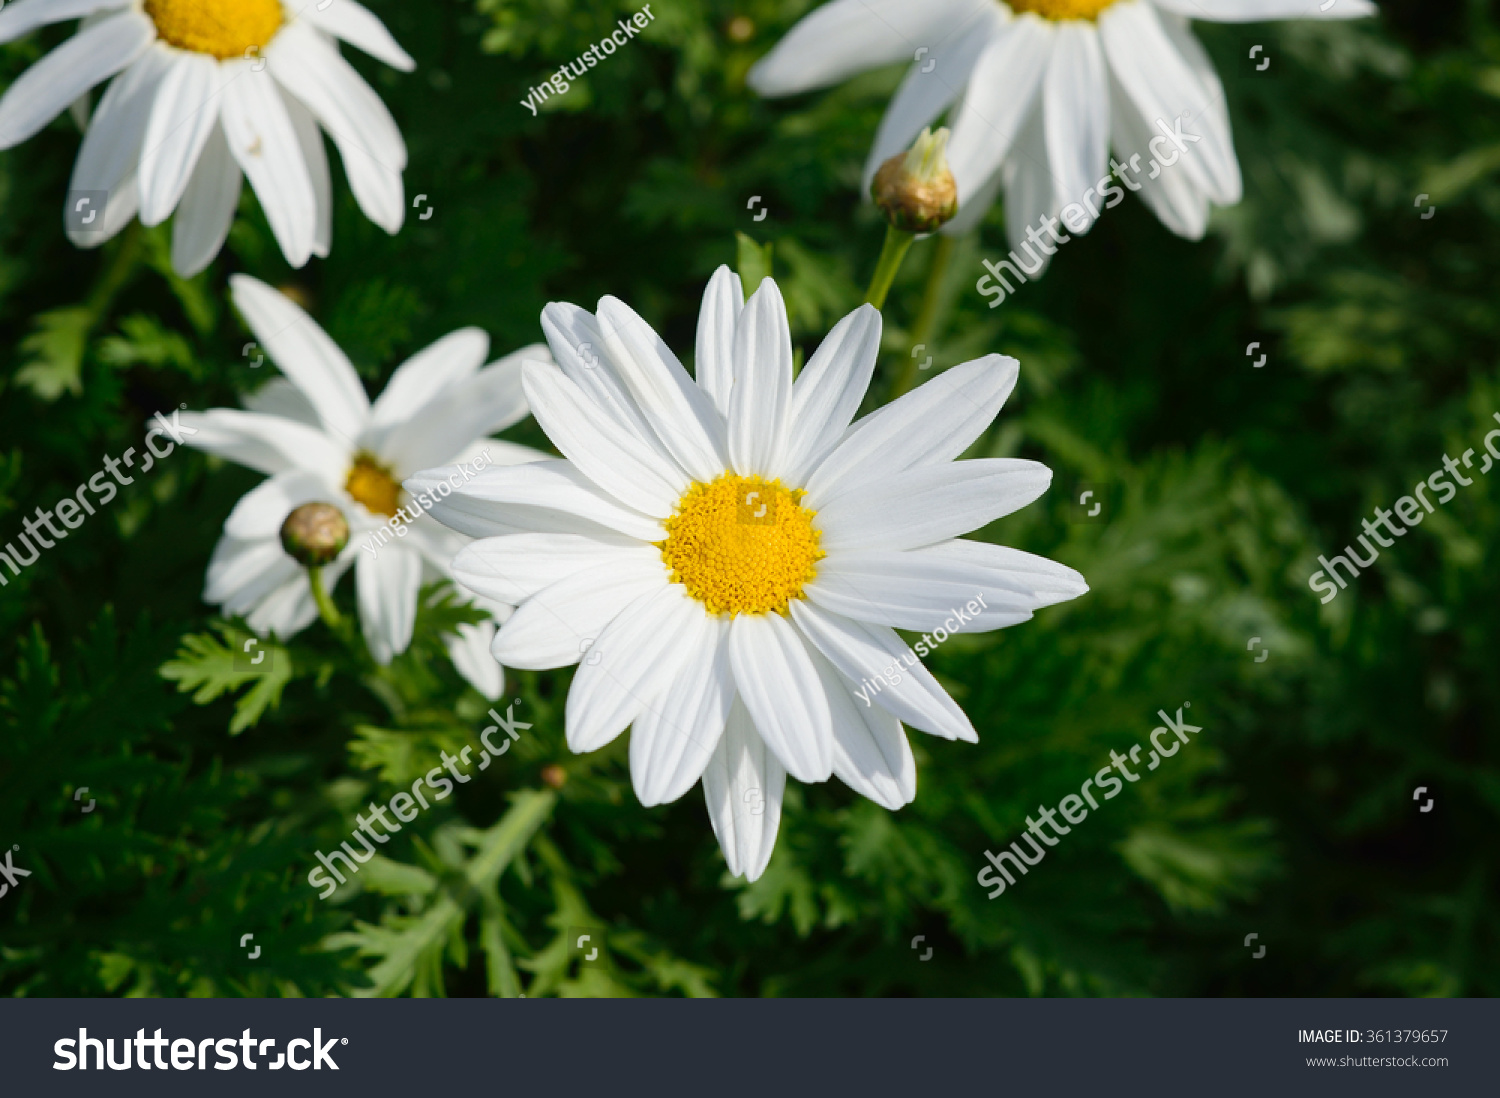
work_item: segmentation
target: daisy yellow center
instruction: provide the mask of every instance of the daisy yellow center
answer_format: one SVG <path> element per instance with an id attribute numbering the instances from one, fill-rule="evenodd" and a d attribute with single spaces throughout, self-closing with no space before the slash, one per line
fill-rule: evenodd
<path id="1" fill-rule="evenodd" d="M 1017 14 L 1030 12 L 1052 21 L 1081 20 L 1093 20 L 1105 9 L 1112 5 L 1116 0 L 1006 0 L 1009 7 Z"/>
<path id="2" fill-rule="evenodd" d="M 673 515 L 664 522 L 669 537 L 659 545 L 674 582 L 679 582 L 713 613 L 748 614 L 786 611 L 789 600 L 802 597 L 802 587 L 814 577 L 814 563 L 824 555 L 819 548 L 819 533 L 813 522 L 815 513 L 801 506 L 802 491 L 786 489 L 779 481 L 726 473 L 710 483 L 694 483 L 680 500 Z"/>
<path id="3" fill-rule="evenodd" d="M 223 59 L 244 57 L 252 47 L 261 48 L 269 42 L 281 25 L 283 18 L 280 0 L 145 0 L 144 7 L 162 39 L 175 47 Z"/>
<path id="4" fill-rule="evenodd" d="M 388 469 L 367 453 L 356 456 L 346 479 L 345 488 L 352 498 L 363 505 L 372 513 L 394 517 L 400 507 L 401 486 Z"/>

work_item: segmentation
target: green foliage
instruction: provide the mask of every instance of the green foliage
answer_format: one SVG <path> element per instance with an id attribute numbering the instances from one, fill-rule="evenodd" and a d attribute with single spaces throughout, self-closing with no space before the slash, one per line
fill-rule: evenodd
<path id="1" fill-rule="evenodd" d="M 1443 8 L 1393 0 L 1377 21 L 1195 26 L 1224 80 L 1246 191 L 1197 244 L 1172 237 L 1133 197 L 1060 252 L 1047 273 L 992 311 L 973 283 L 1006 247 L 1001 207 L 935 271 L 936 239 L 916 241 L 894 281 L 870 409 L 888 400 L 920 341 L 933 361 L 915 380 L 991 351 L 1021 360 L 1020 386 L 971 455 L 1033 457 L 1055 470 L 1054 491 L 978 536 L 1062 560 L 1088 577 L 1091 593 L 997 634 L 952 637 L 927 662 L 979 729 L 977 746 L 913 735 L 919 796 L 892 814 L 832 784 L 788 787 L 776 854 L 757 883 L 729 880 L 698 793 L 644 810 L 630 787 L 627 737 L 584 757 L 565 747 L 567 672 L 506 671 L 505 708 L 530 725 L 505 755 L 420 813 L 325 901 L 307 877 L 366 814 L 479 740 L 491 706 L 452 669 L 444 638 L 482 616 L 441 583 L 423 589 L 412 648 L 381 667 L 359 640 L 352 576 L 332 593 L 342 621 L 256 645 L 271 665 L 244 667 L 249 631 L 202 604 L 203 575 L 228 513 L 259 476 L 180 449 L 17 575 L 0 560 L 0 839 L 32 875 L 0 900 L 0 988 L 12 995 L 1495 995 L 1500 989 L 1498 722 L 1500 495 L 1481 475 L 1325 606 L 1307 577 L 1449 455 L 1480 446 L 1500 406 L 1500 128 L 1500 29 L 1481 4 Z M 405 357 L 463 324 L 487 330 L 493 358 L 538 340 L 544 303 L 622 297 L 689 363 L 703 283 L 724 262 L 752 289 L 774 260 L 800 363 L 865 293 L 885 226 L 858 191 L 859 171 L 900 67 L 787 101 L 757 100 L 743 76 L 813 1 L 660 0 L 649 28 L 532 117 L 526 91 L 606 33 L 627 7 L 546 0 L 410 5 L 371 4 L 419 63 L 405 76 L 345 50 L 391 108 L 411 150 L 404 188 L 433 211 L 390 237 L 362 217 L 337 167 L 332 255 L 287 269 L 249 188 L 222 257 L 191 281 L 170 273 L 169 225 L 130 229 L 97 252 L 72 249 L 57 221 L 79 137 L 68 116 L 0 159 L 0 545 L 140 439 L 151 412 L 236 406 L 272 374 L 243 351 L 250 334 L 226 303 L 228 274 L 246 271 L 296 295 L 348 352 L 373 393 Z M 1079 825 L 1029 874 L 993 902 L 974 878 L 993 851 L 1188 701 L 1200 735 Z M 0 80 L 11 81 L 40 48 L 33 38 L 0 47 Z M 1085 483 L 1109 506 L 1103 522 L 1082 522 L 1074 500 Z M 1253 931 L 1272 951 L 1252 964 L 1240 944 Z M 1255 41 L 1276 58 L 1265 72 L 1243 61 Z M 507 437 L 547 447 L 529 420 Z M 1426 815 L 1411 800 L 1419 784 L 1438 802 Z M 576 946 L 582 932 L 602 949 L 590 963 Z"/>

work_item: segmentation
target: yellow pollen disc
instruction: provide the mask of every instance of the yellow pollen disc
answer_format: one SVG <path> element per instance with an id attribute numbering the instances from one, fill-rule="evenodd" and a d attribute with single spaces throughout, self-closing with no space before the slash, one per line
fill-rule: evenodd
<path id="1" fill-rule="evenodd" d="M 694 483 L 680 500 L 673 515 L 664 522 L 669 537 L 659 545 L 674 582 L 679 582 L 712 612 L 734 614 L 785 613 L 790 599 L 801 598 L 803 586 L 815 576 L 814 563 L 825 555 L 819 548 L 819 533 L 813 524 L 815 513 L 799 505 L 803 492 L 785 488 L 780 481 L 726 473 L 708 484 Z"/>
<path id="2" fill-rule="evenodd" d="M 259 49 L 268 43 L 282 24 L 283 16 L 280 0 L 145 0 L 144 7 L 162 39 L 179 48 L 223 59 L 244 57 L 252 47 Z"/>
<path id="3" fill-rule="evenodd" d="M 1009 7 L 1017 14 L 1032 12 L 1044 18 L 1055 21 L 1076 20 L 1094 20 L 1100 12 L 1112 5 L 1116 0 L 1005 0 Z"/>
<path id="4" fill-rule="evenodd" d="M 345 489 L 351 497 L 363 505 L 372 513 L 394 517 L 400 508 L 401 486 L 388 469 L 368 454 L 362 453 L 356 456 L 346 479 Z"/>

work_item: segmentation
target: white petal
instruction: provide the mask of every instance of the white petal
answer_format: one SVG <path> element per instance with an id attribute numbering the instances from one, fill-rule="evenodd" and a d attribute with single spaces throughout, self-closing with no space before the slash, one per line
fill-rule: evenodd
<path id="1" fill-rule="evenodd" d="M 878 355 L 882 328 L 881 313 L 866 303 L 837 322 L 808 361 L 793 385 L 789 429 L 781 461 L 785 482 L 790 485 L 805 484 L 809 473 L 836 447 L 866 394 Z"/>
<path id="2" fill-rule="evenodd" d="M 203 413 L 181 413 L 180 423 L 196 432 L 184 438 L 187 445 L 223 457 L 264 473 L 274 474 L 288 468 L 300 468 L 314 472 L 333 483 L 341 483 L 347 474 L 350 453 L 321 431 L 279 417 L 228 409 L 214 409 Z"/>
<path id="3" fill-rule="evenodd" d="M 728 447 L 731 464 L 740 475 L 776 476 L 790 413 L 792 384 L 792 353 L 786 308 L 774 279 L 766 278 L 751 296 L 736 326 L 733 347 L 733 384 L 729 396 Z"/>
<path id="4" fill-rule="evenodd" d="M 677 675 L 661 697 L 649 700 L 633 723 L 629 748 L 630 770 L 639 803 L 647 807 L 676 801 L 702 777 L 723 733 L 735 692 L 728 662 L 726 639 L 728 622 L 704 614 L 691 617 L 689 627 L 677 640 L 687 654 Z"/>
<path id="5" fill-rule="evenodd" d="M 599 749 L 615 739 L 643 709 L 648 699 L 661 696 L 686 669 L 693 646 L 682 641 L 694 635 L 694 623 L 706 617 L 702 605 L 689 597 L 680 585 L 664 585 L 638 598 L 612 619 L 589 647 L 574 676 L 566 703 L 566 737 L 569 748 L 579 754 Z"/>
<path id="6" fill-rule="evenodd" d="M 205 602 L 222 606 L 227 616 L 243 616 L 280 587 L 305 573 L 295 561 L 285 553 L 277 538 L 236 539 L 226 535 L 217 543 L 207 569 L 203 598 Z"/>
<path id="7" fill-rule="evenodd" d="M 746 79 L 751 88 L 763 96 L 789 95 L 838 82 L 858 72 L 912 58 L 919 45 L 937 46 L 955 25 L 961 25 L 990 0 L 929 0 L 920 4 L 902 0 L 834 0 L 802 19 L 767 56 L 754 65 Z"/>
<path id="8" fill-rule="evenodd" d="M 312 248 L 312 255 L 326 258 L 331 248 L 332 220 L 333 205 L 330 170 L 322 133 L 314 116 L 301 102 L 283 89 L 279 89 L 282 94 L 282 100 L 297 136 L 300 149 L 312 183 L 317 211 Z"/>
<path id="9" fill-rule="evenodd" d="M 1004 182 L 1007 237 L 1018 257 L 1019 266 L 1029 278 L 1039 278 L 1060 245 L 1051 241 L 1047 226 L 1052 225 L 1057 233 L 1064 232 L 1056 220 L 1063 204 L 1055 187 L 1046 149 L 1044 111 L 1039 108 L 1028 117 L 1000 174 Z M 1034 244 L 1028 238 L 1028 229 L 1033 229 L 1038 243 Z"/>
<path id="10" fill-rule="evenodd" d="M 79 31 L 22 73 L 0 98 L 0 149 L 12 148 L 34 135 L 90 88 L 125 68 L 145 51 L 156 36 L 153 23 L 138 11 L 125 11 Z"/>
<path id="11" fill-rule="evenodd" d="M 732 875 L 754 881 L 761 876 L 771 856 L 779 826 L 786 774 L 776 757 L 761 740 L 742 701 L 736 700 L 730 711 L 725 731 L 702 778 L 711 824 Z"/>
<path id="12" fill-rule="evenodd" d="M 626 304 L 608 295 L 598 303 L 597 321 L 610 356 L 632 398 L 663 445 L 692 478 L 706 483 L 722 473 L 728 465 L 724 422 L 708 394 L 694 383 L 673 353 L 648 324 Z"/>
<path id="13" fill-rule="evenodd" d="M 352 45 L 373 57 L 403 72 L 413 71 L 416 63 L 394 39 L 381 20 L 355 0 L 333 0 L 325 5 L 314 3 L 306 4 L 297 11 L 297 17 Z"/>
<path id="14" fill-rule="evenodd" d="M 664 540 L 667 534 L 658 521 L 620 505 L 605 495 L 567 461 L 553 460 L 509 467 L 482 470 L 465 484 L 461 473 L 452 467 L 425 470 L 406 479 L 404 486 L 412 496 L 425 495 L 432 501 L 431 512 L 438 521 L 471 536 L 478 537 L 533 531 L 594 535 L 608 529 L 650 544 Z M 440 497 L 438 484 L 446 484 L 450 494 Z"/>
<path id="15" fill-rule="evenodd" d="M 74 191 L 113 191 L 135 169 L 159 84 L 168 67 L 166 49 L 148 49 L 110 84 L 104 93 L 85 133 L 69 186 Z M 6 5 L 0 16 L 13 11 L 13 5 Z"/>
<path id="16" fill-rule="evenodd" d="M 976 63 L 955 122 L 948 150 L 949 164 L 957 185 L 960 204 L 967 203 L 998 170 L 1034 106 L 1054 41 L 1054 27 L 1028 13 L 1009 22 L 988 45 Z"/>
<path id="17" fill-rule="evenodd" d="M 450 333 L 412 356 L 396 369 L 373 406 L 371 420 L 373 426 L 382 427 L 401 422 L 449 388 L 475 375 L 483 363 L 489 347 L 489 336 L 480 328 L 468 327 Z"/>
<path id="18" fill-rule="evenodd" d="M 805 782 L 824 782 L 832 773 L 833 742 L 828 702 L 805 645 L 796 629 L 778 614 L 740 614 L 731 621 L 728 644 L 729 657 L 739 695 L 752 716 L 757 731 L 791 775 Z"/>
<path id="19" fill-rule="evenodd" d="M 992 584 L 1005 588 L 1030 590 L 1036 607 L 1048 606 L 1078 597 L 1089 591 L 1086 579 L 1074 569 L 1046 558 L 1009 547 L 963 539 L 957 539 L 911 551 L 912 555 L 961 563 L 975 570 L 975 574 L 986 587 Z"/>
<path id="20" fill-rule="evenodd" d="M 234 275 L 230 280 L 233 301 L 263 348 L 281 370 L 310 399 L 327 431 L 354 445 L 370 416 L 369 402 L 362 385 L 347 357 L 312 318 L 283 293 L 248 275 Z"/>
<path id="21" fill-rule="evenodd" d="M 1256 22 L 1286 19 L 1350 19 L 1377 15 L 1379 8 L 1368 0 L 1338 0 L 1325 11 L 1321 3 L 1310 3 L 1306 0 L 1152 0 L 1157 6 L 1190 18 L 1218 22 Z"/>
<path id="22" fill-rule="evenodd" d="M 600 488 L 629 506 L 659 519 L 668 517 L 690 483 L 680 469 L 657 454 L 588 397 L 581 388 L 566 377 L 557 365 L 527 362 L 524 369 L 525 391 L 534 416 L 555 446 Z"/>
<path id="23" fill-rule="evenodd" d="M 714 273 L 704 293 L 697 326 L 695 368 L 697 383 L 712 399 L 721 416 L 728 417 L 729 397 L 734 380 L 733 363 L 733 347 L 736 324 L 744 306 L 743 288 L 739 276 L 726 265 L 721 265 Z"/>
<path id="24" fill-rule="evenodd" d="M 1003 582 L 994 572 L 986 572 L 971 565 L 915 552 L 867 550 L 831 554 L 818 565 L 816 579 L 805 587 L 806 596 L 823 609 L 850 619 L 915 631 L 982 632 L 1007 627 L 1029 619 L 1037 603 L 1029 589 Z"/>
<path id="25" fill-rule="evenodd" d="M 880 682 L 880 692 L 873 692 L 874 702 L 910 727 L 949 739 L 977 742 L 977 735 L 965 714 L 894 631 L 886 627 L 856 622 L 830 613 L 801 599 L 791 602 L 791 614 L 799 629 L 845 678 L 864 686 L 867 681 Z"/>
<path id="26" fill-rule="evenodd" d="M 39 27 L 74 19 L 80 19 L 101 11 L 128 6 L 131 0 L 12 0 L 0 10 L 0 43 L 8 43 Z"/>
<path id="27" fill-rule="evenodd" d="M 882 479 L 863 483 L 857 490 L 846 492 L 819 508 L 816 522 L 821 531 L 821 546 L 826 553 L 839 549 L 905 549 L 936 543 L 979 528 L 1036 500 L 1047 490 L 1052 472 L 1041 464 L 1023 459 L 980 459 L 917 468 Z"/>
<path id="28" fill-rule="evenodd" d="M 661 564 L 660 550 L 619 536 L 603 540 L 572 534 L 529 533 L 482 539 L 465 547 L 452 561 L 453 577 L 467 589 L 486 598 L 516 606 L 546 587 L 579 572 L 617 563 Z"/>
<path id="29" fill-rule="evenodd" d="M 1081 232 L 1086 232 L 1094 218 L 1082 201 L 1085 194 L 1104 173 L 1108 158 L 1109 126 L 1109 95 L 1106 69 L 1097 31 L 1090 22 L 1066 21 L 1059 24 L 1043 87 L 1043 114 L 1049 165 L 1053 179 L 1053 188 L 1063 205 L 1078 204 L 1089 224 Z"/>
<path id="30" fill-rule="evenodd" d="M 217 128 L 223 87 L 236 70 L 231 66 L 222 66 L 213 56 L 177 50 L 159 84 L 145 134 L 139 167 L 140 215 L 142 223 L 151 227 L 167 219 L 180 200 L 211 132 Z"/>
<path id="31" fill-rule="evenodd" d="M 382 665 L 387 664 L 409 646 L 413 633 L 422 572 L 422 560 L 418 554 L 402 546 L 390 545 L 374 557 L 361 552 L 356 563 L 356 586 L 362 631 L 373 658 Z"/>
<path id="32" fill-rule="evenodd" d="M 497 701 L 502 697 L 504 686 L 504 669 L 491 653 L 490 648 L 497 627 L 493 621 L 485 621 L 477 624 L 462 623 L 457 628 L 457 634 L 445 638 L 445 646 L 451 660 L 461 676 L 489 701 Z"/>
<path id="33" fill-rule="evenodd" d="M 865 165 L 860 191 L 867 196 L 876 171 L 884 161 L 909 148 L 918 134 L 958 98 L 969 80 L 981 53 L 993 38 L 1002 31 L 1006 21 L 998 5 L 979 5 L 970 11 L 965 21 L 949 30 L 945 38 L 913 63 L 885 113 Z"/>
<path id="34" fill-rule="evenodd" d="M 293 267 L 302 267 L 310 257 L 317 226 L 317 204 L 309 170 L 303 158 L 300 143 L 276 84 L 266 71 L 256 72 L 248 61 L 223 62 L 223 67 L 236 75 L 223 87 L 221 118 L 229 148 L 253 188 L 286 260 Z"/>
<path id="35" fill-rule="evenodd" d="M 265 51 L 270 71 L 281 84 L 308 107 L 338 146 L 355 199 L 369 218 L 391 234 L 399 230 L 405 214 L 401 174 L 406 164 L 406 149 L 398 128 L 381 99 L 329 44 L 308 27 L 295 23 L 285 26 Z"/>
<path id="36" fill-rule="evenodd" d="M 242 404 L 247 410 L 293 420 L 321 431 L 322 424 L 317 412 L 305 395 L 290 379 L 280 375 L 273 375 L 261 387 L 242 397 Z M 257 369 L 264 365 L 264 356 L 253 343 L 242 349 L 251 368 Z"/>
<path id="37" fill-rule="evenodd" d="M 542 669 L 566 666 L 586 659 L 585 653 L 617 616 L 636 600 L 668 585 L 666 572 L 660 562 L 631 559 L 578 571 L 550 585 L 520 605 L 502 627 L 492 647 L 494 657 L 509 667 Z"/>
<path id="38" fill-rule="evenodd" d="M 230 153 L 221 128 L 215 126 L 202 150 L 192 176 L 178 206 L 173 225 L 172 250 L 172 266 L 182 277 L 192 277 L 207 267 L 220 250 L 231 227 L 241 191 L 241 172 Z"/>
<path id="39" fill-rule="evenodd" d="M 916 467 L 948 462 L 959 456 L 986 430 L 1015 386 L 1020 366 L 1014 358 L 993 354 L 949 369 L 858 422 L 807 481 L 808 506 L 815 508 L 866 481 L 880 479 Z"/>
<path id="40" fill-rule="evenodd" d="M 899 721 L 884 709 L 859 701 L 851 685 L 820 652 L 812 651 L 811 656 L 830 704 L 834 737 L 834 774 L 856 791 L 888 809 L 895 810 L 914 800 L 916 789 L 916 768 L 912 751 Z"/>
<path id="41" fill-rule="evenodd" d="M 1193 120 L 1185 120 L 1184 132 L 1200 133 L 1207 127 L 1213 127 L 1223 138 L 1212 143 L 1214 148 L 1226 151 L 1230 155 L 1207 163 L 1215 187 L 1208 193 L 1211 200 L 1222 205 L 1237 204 L 1243 196 L 1243 184 L 1237 159 L 1233 151 L 1232 130 L 1224 88 L 1210 58 L 1185 21 L 1168 16 L 1161 20 L 1163 30 L 1195 75 L 1207 93 L 1209 102 L 1206 113 Z"/>
<path id="42" fill-rule="evenodd" d="M 450 387 L 413 412 L 409 418 L 384 430 L 371 431 L 367 438 L 372 448 L 399 471 L 417 470 L 449 462 L 473 441 L 521 418 L 526 412 L 520 355 L 513 355 L 484 368 L 472 377 Z"/>
<path id="43" fill-rule="evenodd" d="M 277 539 L 284 522 L 292 510 L 305 503 L 315 501 L 331 501 L 334 495 L 327 482 L 315 474 L 299 469 L 288 469 L 274 475 L 242 497 L 231 512 L 225 524 L 225 535 L 237 539 Z"/>
<path id="44" fill-rule="evenodd" d="M 1151 178 L 1149 143 L 1156 135 L 1150 130 L 1130 97 L 1112 76 L 1112 143 L 1119 161 L 1134 170 L 1120 173 L 1135 182 L 1140 196 L 1169 230 L 1188 239 L 1201 239 L 1206 229 L 1209 205 L 1207 195 L 1197 185 L 1189 173 L 1156 167 L 1156 178 Z"/>

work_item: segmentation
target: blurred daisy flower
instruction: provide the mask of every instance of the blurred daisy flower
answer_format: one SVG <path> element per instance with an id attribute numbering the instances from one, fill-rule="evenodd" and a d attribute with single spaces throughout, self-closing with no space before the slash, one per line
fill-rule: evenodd
<path id="1" fill-rule="evenodd" d="M 897 809 L 914 798 L 917 772 L 902 724 L 949 739 L 977 740 L 972 724 L 894 629 L 946 634 L 992 630 L 1026 620 L 1036 608 L 1074 597 L 1088 589 L 1078 572 L 1031 554 L 957 537 L 1036 500 L 1051 481 L 1046 467 L 1020 459 L 953 461 L 986 430 L 1017 380 L 1016 360 L 993 355 L 958 366 L 851 426 L 873 371 L 880 340 L 881 314 L 864 305 L 834 327 L 794 382 L 792 348 L 782 295 L 768 277 L 746 304 L 738 276 L 721 267 L 707 287 L 697 328 L 696 383 L 647 323 L 614 297 L 602 298 L 596 315 L 566 303 L 547 306 L 542 323 L 557 363 L 525 362 L 523 383 L 534 416 L 566 459 L 486 471 L 434 507 L 433 517 L 477 539 L 452 562 L 459 583 L 482 596 L 518 606 L 495 638 L 494 657 L 509 666 L 544 669 L 579 663 L 566 702 L 566 735 L 573 752 L 596 751 L 633 726 L 628 753 L 635 792 L 645 806 L 675 801 L 701 779 L 713 828 L 732 873 L 756 879 L 766 867 L 778 831 L 785 777 L 820 783 L 833 775 L 886 808 Z M 406 481 L 408 492 L 429 492 L 452 473 L 438 468 Z"/>
<path id="2" fill-rule="evenodd" d="M 397 369 L 373 406 L 348 359 L 319 326 L 283 293 L 242 274 L 231 279 L 232 299 L 266 354 L 283 373 L 247 400 L 249 410 L 217 409 L 180 416 L 196 433 L 186 439 L 189 445 L 267 474 L 269 478 L 240 499 L 228 518 L 208 569 L 204 599 L 246 619 L 256 632 L 287 638 L 309 625 L 318 614 L 306 571 L 282 546 L 281 529 L 289 514 L 308 502 L 330 503 L 342 511 L 349 528 L 347 543 L 321 572 L 328 591 L 353 565 L 361 629 L 373 658 L 384 665 L 411 642 L 421 584 L 449 576 L 448 564 L 467 541 L 426 515 L 435 495 L 445 494 L 484 467 L 542 459 L 546 454 L 485 436 L 518 422 L 528 411 L 522 389 L 521 358 L 547 358 L 547 348 L 536 344 L 483 368 L 489 338 L 477 328 L 459 329 L 416 354 Z M 495 633 L 492 621 L 461 629 L 447 644 L 457 669 L 487 697 L 498 698 L 503 680 L 491 657 L 475 658 Z M 454 467 L 453 479 L 420 499 L 403 491 L 400 480 L 416 470 L 447 463 Z M 503 621 L 511 607 L 484 601 L 480 606 Z"/>
<path id="3" fill-rule="evenodd" d="M 1016 248 L 1038 247 L 1036 273 L 1056 248 L 1036 241 L 1066 232 L 1088 232 L 1103 206 L 1118 205 L 1127 189 L 1138 192 L 1168 229 L 1192 240 L 1204 235 L 1210 204 L 1233 205 L 1241 199 L 1242 185 L 1222 86 L 1207 54 L 1189 29 L 1188 20 L 1243 22 L 1293 18 L 1347 19 L 1370 15 L 1377 9 L 1365 0 L 1047 0 L 834 0 L 805 17 L 748 75 L 749 85 L 764 96 L 787 95 L 833 84 L 861 71 L 908 59 L 914 63 L 885 114 L 865 168 L 863 189 L 867 191 L 878 167 L 952 106 L 950 157 L 961 209 L 942 231 L 961 234 L 978 223 L 1003 187 L 1008 237 Z"/>
<path id="4" fill-rule="evenodd" d="M 242 174 L 248 178 L 288 264 L 301 268 L 311 255 L 327 256 L 331 240 L 331 178 L 320 127 L 337 145 L 355 198 L 368 217 L 390 233 L 400 230 L 404 215 L 402 172 L 407 161 L 404 140 L 382 101 L 338 52 L 339 38 L 403 72 L 415 66 L 377 17 L 352 0 L 16 0 L 0 9 L 0 42 L 11 41 L 43 25 L 81 18 L 78 32 L 23 73 L 0 98 L 0 150 L 31 138 L 70 104 L 85 115 L 89 89 L 115 76 L 90 117 L 71 180 L 64 216 L 69 238 L 82 248 L 102 244 L 138 215 L 144 225 L 160 224 L 176 211 L 171 250 L 173 267 L 187 277 L 207 267 L 223 245 L 239 200 Z"/>

